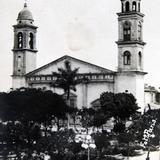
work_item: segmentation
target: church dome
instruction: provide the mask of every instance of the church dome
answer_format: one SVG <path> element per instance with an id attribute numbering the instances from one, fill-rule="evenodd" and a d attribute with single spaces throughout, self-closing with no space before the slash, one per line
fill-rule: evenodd
<path id="1" fill-rule="evenodd" d="M 33 21 L 33 17 L 31 12 L 28 10 L 27 5 L 25 2 L 23 10 L 20 11 L 18 15 L 18 20 L 29 20 Z"/>

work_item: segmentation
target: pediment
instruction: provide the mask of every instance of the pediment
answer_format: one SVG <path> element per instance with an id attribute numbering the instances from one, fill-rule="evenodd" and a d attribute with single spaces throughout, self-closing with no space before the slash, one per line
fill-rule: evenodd
<path id="1" fill-rule="evenodd" d="M 99 66 L 83 61 L 66 55 L 67 56 L 64 56 L 41 67 L 25 75 L 28 76 L 45 75 L 51 75 L 53 71 L 54 72 L 58 72 L 58 68 L 64 68 L 65 66 L 65 61 L 69 61 L 71 65 L 71 67 L 72 69 L 77 68 L 79 68 L 78 72 L 79 74 L 92 73 L 105 73 L 103 74 L 108 73 L 115 73 L 112 71 Z"/>

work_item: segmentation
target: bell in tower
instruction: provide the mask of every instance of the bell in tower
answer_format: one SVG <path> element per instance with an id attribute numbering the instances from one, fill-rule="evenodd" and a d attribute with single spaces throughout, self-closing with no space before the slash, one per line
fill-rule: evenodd
<path id="1" fill-rule="evenodd" d="M 12 74 L 13 79 L 13 83 L 14 83 L 13 88 L 15 88 L 14 86 L 18 86 L 20 79 L 23 79 L 24 75 L 36 69 L 36 56 L 37 52 L 36 45 L 36 36 L 37 28 L 34 24 L 33 25 L 34 21 L 32 14 L 29 10 L 27 6 L 27 3 L 25 3 L 24 6 L 24 8 L 19 12 L 17 20 L 17 24 L 13 26 L 14 30 L 14 46 L 12 52 L 13 50 L 13 76 Z"/>

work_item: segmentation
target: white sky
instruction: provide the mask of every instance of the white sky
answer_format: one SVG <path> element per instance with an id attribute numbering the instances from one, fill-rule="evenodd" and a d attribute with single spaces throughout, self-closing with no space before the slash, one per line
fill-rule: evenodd
<path id="1" fill-rule="evenodd" d="M 116 70 L 118 53 L 117 50 L 117 46 L 115 42 L 118 38 L 118 26 L 116 13 L 121 11 L 121 6 L 120 0 L 32 0 L 28 0 L 28 7 L 32 13 L 35 21 L 34 24 L 38 26 L 37 41 L 37 48 L 39 51 L 37 55 L 37 68 L 56 59 L 66 54 L 101 66 L 109 69 Z M 160 28 L 160 0 L 142 0 L 141 5 L 141 11 L 146 15 L 144 19 L 144 40 L 147 44 L 144 51 L 145 63 L 145 71 L 149 73 L 145 78 L 145 82 L 158 87 L 160 86 L 160 62 Z M 0 81 L 0 91 L 7 91 L 11 86 L 11 80 L 13 55 L 11 50 L 13 46 L 13 30 L 12 25 L 16 24 L 16 21 L 19 11 L 22 10 L 24 1 L 22 0 L 0 0 L 0 73 L 1 76 Z"/>

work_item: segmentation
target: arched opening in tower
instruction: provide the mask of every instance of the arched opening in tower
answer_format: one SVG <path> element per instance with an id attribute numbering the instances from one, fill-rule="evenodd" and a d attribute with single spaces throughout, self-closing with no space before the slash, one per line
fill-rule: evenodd
<path id="1" fill-rule="evenodd" d="M 29 45 L 30 49 L 34 49 L 33 41 L 34 35 L 33 37 L 33 33 L 30 33 L 29 38 Z"/>
<path id="2" fill-rule="evenodd" d="M 140 13 L 140 1 L 138 4 L 138 10 Z"/>
<path id="3" fill-rule="evenodd" d="M 130 41 L 131 39 L 131 23 L 129 21 L 125 21 L 123 27 L 123 28 L 124 41 Z"/>
<path id="4" fill-rule="evenodd" d="M 140 52 L 138 53 L 139 59 L 139 67 L 143 66 L 142 65 L 142 53 Z"/>
<path id="5" fill-rule="evenodd" d="M 142 39 L 142 26 L 141 22 L 139 22 L 138 27 L 138 40 L 141 41 Z"/>
<path id="6" fill-rule="evenodd" d="M 17 36 L 18 42 L 18 47 L 19 49 L 23 48 L 23 33 L 21 32 L 19 32 Z"/>
<path id="7" fill-rule="evenodd" d="M 133 1 L 132 6 L 132 11 L 137 11 L 137 5 L 135 1 Z"/>
<path id="8" fill-rule="evenodd" d="M 130 5 L 128 1 L 127 1 L 125 5 L 126 11 L 127 12 L 131 11 L 130 10 Z"/>
<path id="9" fill-rule="evenodd" d="M 131 55 L 129 51 L 125 51 L 123 57 L 124 66 L 125 65 L 130 65 L 131 63 Z"/>

